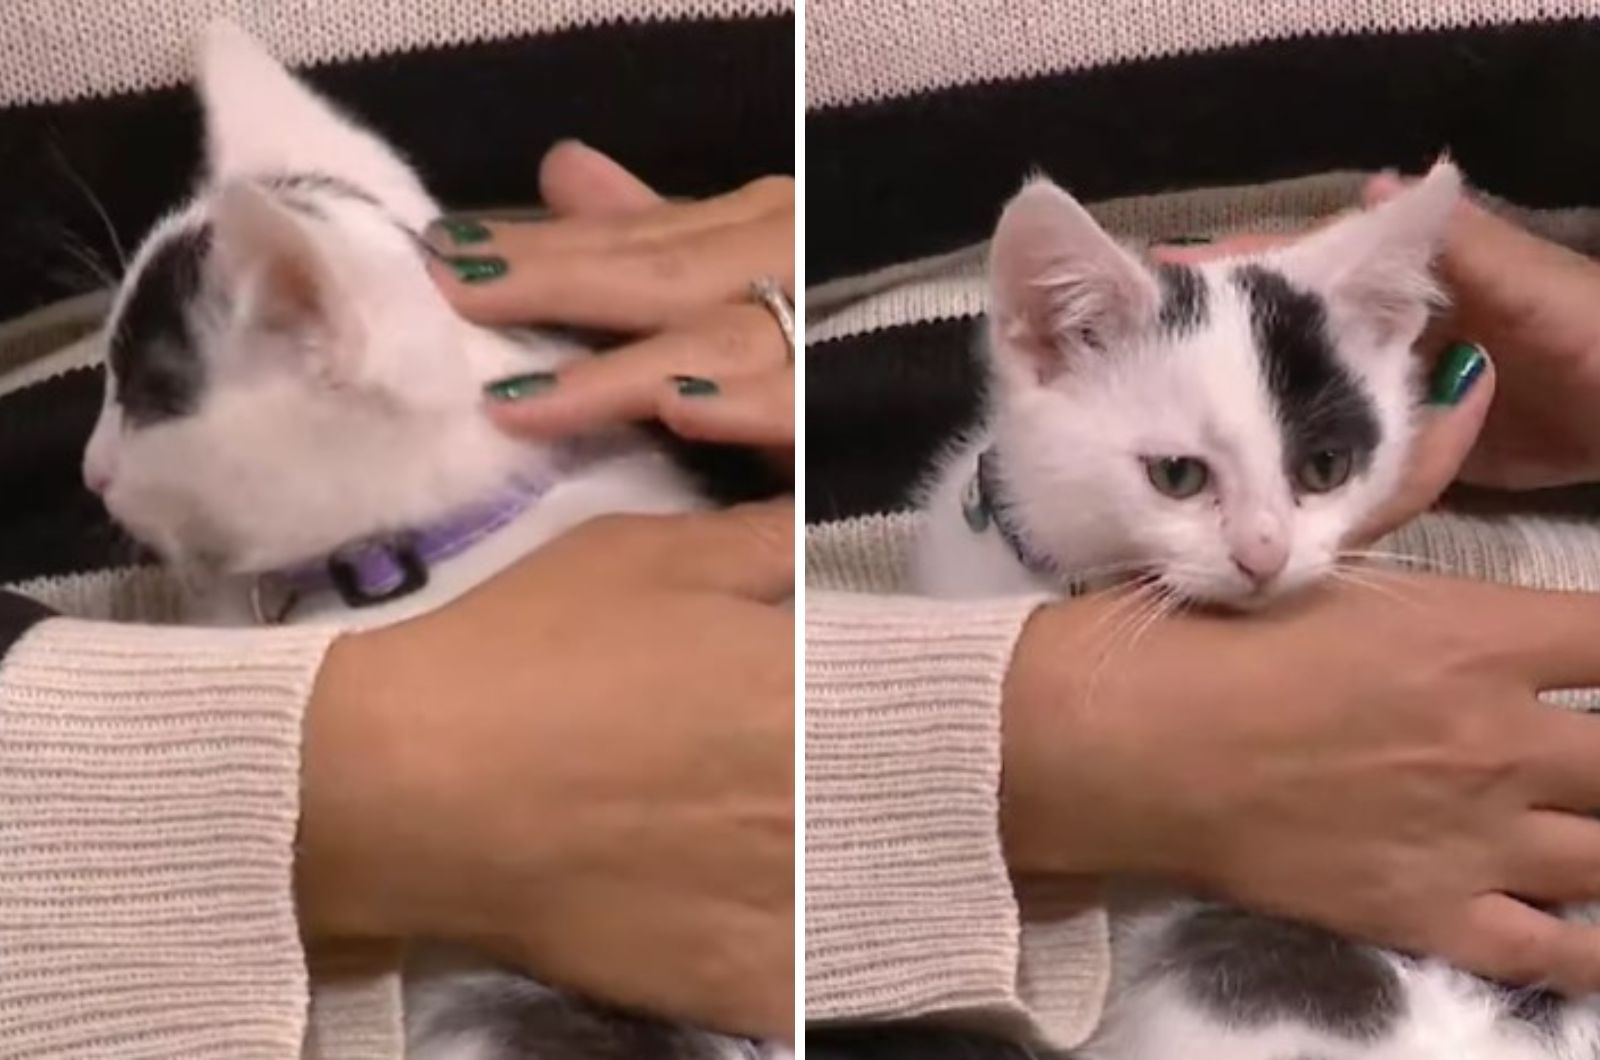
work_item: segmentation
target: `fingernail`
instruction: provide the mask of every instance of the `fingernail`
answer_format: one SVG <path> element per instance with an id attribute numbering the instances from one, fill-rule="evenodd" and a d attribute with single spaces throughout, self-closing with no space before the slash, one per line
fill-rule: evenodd
<path id="1" fill-rule="evenodd" d="M 492 233 L 484 224 L 472 218 L 443 218 L 434 223 L 447 234 L 456 245 L 469 245 L 483 242 L 492 238 Z"/>
<path id="2" fill-rule="evenodd" d="M 534 372 L 515 375 L 491 382 L 485 385 L 484 392 L 492 400 L 499 402 L 513 402 L 548 391 L 556 385 L 558 377 L 553 372 Z"/>
<path id="3" fill-rule="evenodd" d="M 1213 242 L 1213 237 L 1204 235 L 1180 235 L 1158 239 L 1155 244 L 1159 246 L 1183 246 L 1204 245 Z"/>
<path id="4" fill-rule="evenodd" d="M 671 377 L 680 395 L 688 397 L 703 397 L 717 394 L 719 389 L 716 383 L 709 379 L 693 376 L 680 375 Z"/>
<path id="5" fill-rule="evenodd" d="M 1435 370 L 1430 384 L 1429 403 L 1438 406 L 1453 406 L 1459 403 L 1470 390 L 1487 366 L 1487 357 L 1483 349 L 1475 344 L 1467 342 L 1457 342 L 1446 350 Z"/>
<path id="6" fill-rule="evenodd" d="M 475 284 L 489 282 L 504 276 L 510 270 L 506 259 L 495 256 L 458 256 L 447 259 L 449 266 L 463 282 Z"/>

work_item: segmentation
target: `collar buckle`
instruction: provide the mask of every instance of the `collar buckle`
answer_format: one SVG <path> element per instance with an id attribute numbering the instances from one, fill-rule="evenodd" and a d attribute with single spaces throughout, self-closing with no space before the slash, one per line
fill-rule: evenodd
<path id="1" fill-rule="evenodd" d="M 364 555 L 349 556 L 336 553 L 328 558 L 326 566 L 329 579 L 343 602 L 351 608 L 371 607 L 403 597 L 424 588 L 429 582 L 429 569 L 411 540 L 369 546 Z"/>

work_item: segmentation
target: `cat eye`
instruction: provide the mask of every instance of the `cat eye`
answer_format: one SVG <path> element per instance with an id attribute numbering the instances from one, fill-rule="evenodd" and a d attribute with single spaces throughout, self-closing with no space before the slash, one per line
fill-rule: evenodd
<path id="1" fill-rule="evenodd" d="M 1186 499 L 1197 494 L 1207 485 L 1210 475 L 1209 468 L 1202 460 L 1191 457 L 1161 457 L 1145 459 L 1146 472 L 1150 482 L 1160 493 L 1175 499 Z"/>
<path id="2" fill-rule="evenodd" d="M 1324 450 L 1313 454 L 1302 463 L 1295 475 L 1302 489 L 1311 493 L 1326 493 L 1338 488 L 1348 480 L 1352 469 L 1352 453 L 1348 450 Z"/>

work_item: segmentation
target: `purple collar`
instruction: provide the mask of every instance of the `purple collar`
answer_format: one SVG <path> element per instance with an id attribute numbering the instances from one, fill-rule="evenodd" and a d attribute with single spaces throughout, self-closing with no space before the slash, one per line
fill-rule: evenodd
<path id="1" fill-rule="evenodd" d="M 365 539 L 340 547 L 326 558 L 267 573 L 258 578 L 251 600 L 258 621 L 272 625 L 283 621 L 301 597 L 329 589 L 336 591 L 347 606 L 357 608 L 379 605 L 415 592 L 427 586 L 430 566 L 462 553 L 517 518 L 555 483 L 518 481 L 490 499 L 455 512 L 434 523 L 416 529 Z M 278 606 L 267 607 L 265 586 L 270 583 Z"/>

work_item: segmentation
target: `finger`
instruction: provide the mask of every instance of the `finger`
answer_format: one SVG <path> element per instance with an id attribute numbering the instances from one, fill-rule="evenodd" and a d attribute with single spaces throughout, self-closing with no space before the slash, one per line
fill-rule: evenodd
<path id="1" fill-rule="evenodd" d="M 795 581 L 795 510 L 792 497 L 778 500 L 740 505 L 714 512 L 700 513 L 681 519 L 669 576 L 678 584 L 686 584 L 703 589 L 738 594 L 755 600 L 776 603 L 792 597 Z"/>
<path id="2" fill-rule="evenodd" d="M 1391 198 L 1405 187 L 1408 181 L 1393 170 L 1384 170 L 1370 178 L 1364 186 L 1362 194 L 1363 205 L 1368 207 L 1377 205 Z"/>
<path id="3" fill-rule="evenodd" d="M 731 306 L 691 326 L 662 333 L 605 354 L 569 362 L 557 371 L 555 384 L 532 396 L 508 402 L 491 402 L 489 413 L 501 430 L 524 437 L 558 437 L 655 416 L 664 388 L 678 377 L 718 380 L 720 385 L 729 385 L 740 376 L 762 373 L 782 364 L 785 342 L 764 307 L 745 305 Z"/>
<path id="4" fill-rule="evenodd" d="M 1535 714 L 1526 723 L 1525 737 L 1528 743 L 1524 758 L 1529 764 L 1526 795 L 1539 809 L 1587 814 L 1600 811 L 1600 772 L 1594 764 L 1600 760 L 1600 717 L 1573 711 L 1537 701 Z"/>
<path id="5" fill-rule="evenodd" d="M 676 202 L 657 199 L 654 205 L 626 211 L 611 210 L 565 214 L 552 220 L 492 222 L 465 217 L 431 223 L 424 235 L 431 247 L 444 255 L 498 256 L 514 267 L 527 257 L 536 263 L 562 253 L 620 252 L 631 247 L 641 247 L 696 233 L 746 225 L 763 219 L 784 218 L 793 229 L 793 182 L 790 178 L 764 177 L 724 195 L 700 201 Z M 621 193 L 632 200 L 634 193 Z"/>
<path id="6" fill-rule="evenodd" d="M 1352 539 L 1355 543 L 1370 543 L 1429 509 L 1457 475 L 1477 439 L 1489 409 L 1495 386 L 1495 375 L 1492 363 L 1480 347 L 1462 344 L 1441 356 L 1431 375 L 1429 404 L 1422 409 L 1418 427 L 1407 453 L 1407 466 L 1396 492 L 1359 526 Z"/>
<path id="7" fill-rule="evenodd" d="M 1499 625 L 1502 657 L 1521 671 L 1517 676 L 1540 692 L 1600 686 L 1600 594 L 1577 591 L 1549 591 L 1490 587 L 1496 599 L 1488 602 Z M 1594 763 L 1600 760 L 1600 747 L 1591 741 L 1586 748 L 1590 773 L 1596 773 Z M 1600 718 L 1584 718 L 1578 719 L 1600 726 Z"/>
<path id="8" fill-rule="evenodd" d="M 672 240 L 591 253 L 563 255 L 480 254 L 429 263 L 433 275 L 457 310 L 470 319 L 489 324 L 552 323 L 626 331 L 654 331 L 697 315 L 713 305 L 746 299 L 750 282 L 760 276 L 774 276 L 792 290 L 793 260 L 793 218 L 782 215 L 748 224 L 689 233 Z M 504 227 L 498 231 L 504 246 Z"/>
<path id="9" fill-rule="evenodd" d="M 680 437 L 718 443 L 764 447 L 793 447 L 795 435 L 794 404 L 794 373 L 787 368 L 752 376 L 722 380 L 701 380 L 710 387 L 660 386 L 657 408 L 657 417 Z"/>
<path id="10" fill-rule="evenodd" d="M 1537 811 L 1524 816 L 1505 838 L 1503 846 L 1505 889 L 1521 897 L 1556 903 L 1588 901 L 1600 898 L 1600 821 L 1572 813 Z"/>
<path id="11" fill-rule="evenodd" d="M 558 142 L 545 155 L 540 164 L 539 181 L 542 201 L 556 214 L 602 217 L 632 214 L 661 204 L 663 200 L 653 189 L 610 157 L 576 140 Z"/>
<path id="12" fill-rule="evenodd" d="M 1563 921 L 1502 894 L 1487 894 L 1472 900 L 1459 927 L 1442 940 L 1442 956 L 1459 966 L 1492 979 L 1524 985 L 1548 985 L 1572 994 L 1593 992 L 1600 987 L 1600 927 Z"/>

